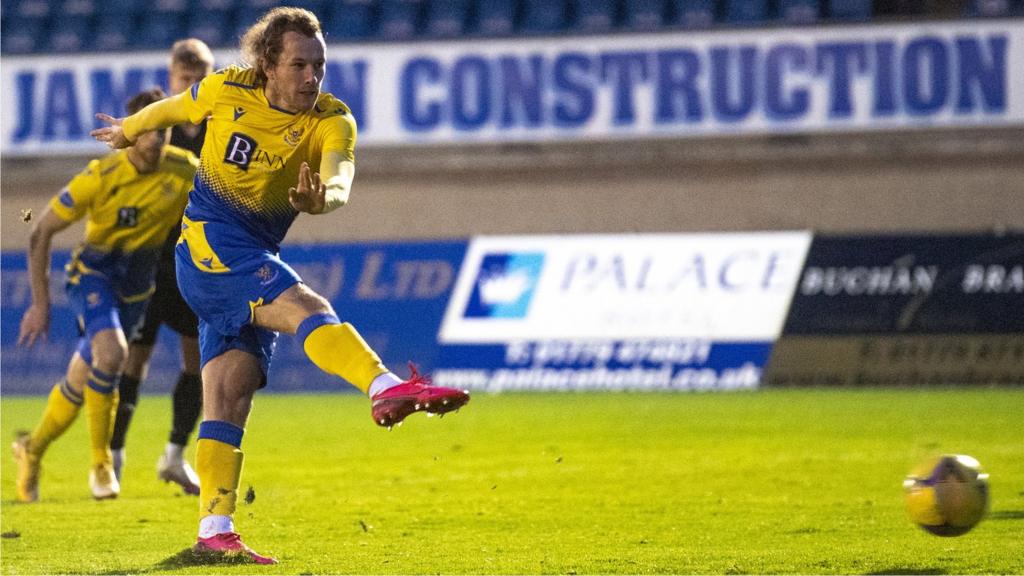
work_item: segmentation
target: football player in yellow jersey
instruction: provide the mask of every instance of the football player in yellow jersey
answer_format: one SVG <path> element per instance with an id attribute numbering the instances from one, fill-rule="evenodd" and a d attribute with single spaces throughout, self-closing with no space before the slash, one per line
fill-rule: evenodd
<path id="1" fill-rule="evenodd" d="M 91 449 L 90 488 L 95 499 L 115 498 L 121 489 L 113 471 L 109 443 L 117 401 L 116 383 L 127 353 L 127 340 L 138 326 L 152 290 L 158 253 L 169 229 L 177 225 L 198 163 L 190 152 L 167 145 L 167 130 L 141 132 L 133 147 L 93 161 L 52 200 L 32 229 L 28 256 L 32 301 L 20 324 L 18 345 L 31 346 L 36 340 L 47 337 L 50 319 L 49 276 L 52 236 L 86 216 L 85 238 L 67 266 L 67 291 L 78 320 L 82 337 L 68 367 L 66 378 L 52 389 L 40 423 L 32 433 L 20 433 L 13 446 L 18 468 L 16 483 L 18 499 L 26 502 L 37 501 L 40 461 L 47 447 L 71 425 L 84 403 L 88 423 Z M 128 104 L 129 111 L 137 111 L 165 96 L 158 88 L 136 95 Z"/>
<path id="2" fill-rule="evenodd" d="M 204 419 L 197 434 L 196 471 L 200 479 L 200 531 L 194 550 L 209 555 L 240 555 L 260 564 L 276 562 L 249 549 L 235 532 L 233 520 L 242 466 L 241 440 L 255 391 L 264 386 L 277 333 L 296 334 L 311 361 L 326 372 L 340 377 L 370 396 L 373 420 L 389 428 L 414 412 L 444 413 L 459 408 L 470 399 L 465 391 L 433 386 L 416 372 L 404 382 L 388 370 L 351 324 L 342 323 L 327 300 L 303 284 L 295 271 L 277 257 L 280 243 L 298 213 L 324 214 L 346 204 L 354 175 L 356 124 L 346 104 L 320 90 L 325 70 L 325 45 L 318 18 L 307 10 L 287 7 L 270 10 L 242 38 L 242 51 L 251 66 L 228 68 L 206 77 L 185 93 L 154 104 L 122 120 L 98 114 L 109 126 L 92 131 L 93 136 L 115 148 L 129 146 L 141 133 L 187 121 L 208 123 L 200 165 L 182 224 L 182 236 L 176 251 L 178 280 L 183 296 L 199 317 Z"/>

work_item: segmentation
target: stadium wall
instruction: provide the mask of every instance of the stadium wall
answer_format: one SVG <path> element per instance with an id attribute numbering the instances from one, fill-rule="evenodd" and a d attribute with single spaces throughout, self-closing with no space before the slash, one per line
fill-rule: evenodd
<path id="1" fill-rule="evenodd" d="M 919 234 L 929 239 L 1016 229 L 1024 222 L 1024 31 L 1019 20 L 784 31 L 630 35 L 562 40 L 367 46 L 356 59 L 334 46 L 328 86 L 360 109 L 361 129 L 357 179 L 351 204 L 328 218 L 300 216 L 285 245 L 286 256 L 355 323 L 392 366 L 412 359 L 481 390 L 558 387 L 568 379 L 583 387 L 617 387 L 630 380 L 648 388 L 715 389 L 815 380 L 791 369 L 810 358 L 860 357 L 851 367 L 871 360 L 860 334 L 783 336 L 769 365 L 772 343 L 780 336 L 789 300 L 768 307 L 779 328 L 751 336 L 717 332 L 670 334 L 639 330 L 630 341 L 605 332 L 598 346 L 577 346 L 527 333 L 518 341 L 437 341 L 447 314 L 494 311 L 470 302 L 485 260 L 477 242 L 504 242 L 500 254 L 543 253 L 589 238 L 613 238 L 613 244 L 661 246 L 663 233 L 685 253 L 687 241 L 748 243 L 755 233 L 800 230 L 839 234 Z M 115 113 L 133 88 L 163 83 L 164 54 L 152 53 L 126 57 L 4 58 L 2 127 L 3 383 L 4 393 L 45 390 L 71 351 L 74 330 L 55 271 L 55 337 L 41 349 L 26 353 L 11 344 L 27 299 L 23 252 L 27 243 L 29 210 L 37 212 L 91 156 L 104 153 L 86 137 L 93 110 Z M 996 345 L 1004 381 L 1019 382 L 1018 334 L 970 334 L 967 354 L 991 359 Z M 275 369 L 281 390 L 307 382 L 325 382 L 285 337 Z M 151 392 L 170 385 L 178 368 L 174 339 L 165 333 L 154 361 Z M 948 334 L 904 334 L 902 340 L 881 342 L 885 350 L 938 346 Z M 56 267 L 81 235 L 79 226 L 58 236 Z M 423 326 L 424 332 L 392 339 L 393 326 Z M 803 273 L 797 264 L 787 277 L 795 292 Z M 497 379 L 490 370 L 509 363 L 514 370 Z M 810 337 L 843 347 L 841 352 L 802 339 Z M 719 282 L 720 305 L 734 295 Z M 642 267 L 643 258 L 626 252 L 620 257 Z M 467 238 L 497 234 L 516 235 L 497 240 Z M 831 372 L 818 382 L 846 383 Z M 715 76 L 737 78 L 735 84 L 714 83 Z M 218 61 L 231 62 L 233 53 L 218 53 Z"/>

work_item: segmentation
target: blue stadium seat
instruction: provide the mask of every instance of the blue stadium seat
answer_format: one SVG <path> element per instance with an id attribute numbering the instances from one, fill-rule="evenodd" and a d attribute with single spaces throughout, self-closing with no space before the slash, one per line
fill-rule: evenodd
<path id="1" fill-rule="evenodd" d="M 732 24 L 737 24 L 744 25 L 766 23 L 769 18 L 769 8 L 767 0 L 726 0 L 725 22 Z"/>
<path id="2" fill-rule="evenodd" d="M 328 5 L 334 3 L 334 0 L 291 0 L 284 2 L 276 3 L 305 9 L 311 11 L 319 18 L 323 16 L 326 13 Z"/>
<path id="3" fill-rule="evenodd" d="M 149 7 L 149 11 L 164 14 L 185 14 L 189 12 L 190 6 L 189 0 L 154 0 Z"/>
<path id="4" fill-rule="evenodd" d="M 629 29 L 636 30 L 654 30 L 659 28 L 664 25 L 665 15 L 665 4 L 664 0 L 625 0 L 624 7 L 624 26 Z"/>
<path id="5" fill-rule="evenodd" d="M 485 36 L 501 36 L 513 34 L 515 27 L 516 5 L 514 0 L 477 0 L 474 30 L 477 34 Z"/>
<path id="6" fill-rule="evenodd" d="M 422 9 L 424 4 L 423 0 L 381 0 L 380 9 L 379 36 L 386 40 L 405 40 L 415 37 L 419 32 L 419 26 Z"/>
<path id="7" fill-rule="evenodd" d="M 239 0 L 238 8 L 240 12 L 244 12 L 253 20 L 254 20 L 270 9 L 278 5 L 280 3 L 276 0 Z"/>
<path id="8" fill-rule="evenodd" d="M 51 22 L 48 47 L 50 52 L 59 53 L 75 53 L 90 50 L 93 36 L 90 19 L 82 17 L 66 17 L 62 15 L 57 17 Z"/>
<path id="9" fill-rule="evenodd" d="M 964 15 L 970 17 L 1000 17 L 1011 16 L 1014 12 L 1012 4 L 1010 0 L 968 0 L 965 6 Z"/>
<path id="10" fill-rule="evenodd" d="M 798 24 L 805 24 L 817 22 L 820 15 L 820 4 L 819 0 L 779 0 L 778 7 L 778 16 L 779 20 L 785 23 Z"/>
<path id="11" fill-rule="evenodd" d="M 706 28 L 711 26 L 716 22 L 715 7 L 715 0 L 674 0 L 671 23 L 688 28 Z"/>
<path id="12" fill-rule="evenodd" d="M 11 5 L 4 6 L 16 16 L 23 19 L 44 19 L 50 15 L 50 3 L 46 0 L 19 0 L 13 8 Z"/>
<path id="13" fill-rule="evenodd" d="M 126 14 L 137 15 L 144 11 L 145 5 L 134 0 L 101 0 L 97 2 L 97 12 L 99 16 Z"/>
<path id="14" fill-rule="evenodd" d="M 582 32 L 606 32 L 616 27 L 618 22 L 617 7 L 615 0 L 575 0 L 575 16 L 570 27 L 573 31 Z"/>
<path id="15" fill-rule="evenodd" d="M 44 25 L 46 20 L 42 18 L 24 18 L 16 15 L 10 16 L 4 15 L 5 22 L 3 32 L 0 38 L 3 53 L 12 55 L 19 54 L 29 54 L 47 49 L 45 42 L 46 38 Z"/>
<path id="16" fill-rule="evenodd" d="M 134 41 L 134 37 L 137 33 L 137 18 L 134 14 L 127 12 L 117 12 L 109 14 L 102 13 L 97 17 L 95 37 L 92 48 L 98 51 L 121 51 L 130 49 Z"/>
<path id="17" fill-rule="evenodd" d="M 519 27 L 520 31 L 528 33 L 545 33 L 558 32 L 565 29 L 567 22 L 567 7 L 564 0 L 523 0 L 522 9 L 522 17 Z"/>
<path id="18" fill-rule="evenodd" d="M 328 42 L 346 39 L 361 39 L 373 37 L 376 33 L 377 21 L 375 10 L 377 2 L 373 0 L 338 0 L 333 2 L 321 18 L 321 22 Z"/>
<path id="19" fill-rule="evenodd" d="M 135 35 L 135 48 L 166 50 L 177 40 L 184 36 L 184 22 L 183 15 L 179 14 L 155 12 L 149 12 L 143 16 L 141 24 Z"/>
<path id="20" fill-rule="evenodd" d="M 81 17 L 92 17 L 97 11 L 97 0 L 64 0 L 62 3 L 58 13 L 64 16 Z"/>
<path id="21" fill-rule="evenodd" d="M 212 9 L 194 9 L 189 16 L 189 23 L 187 28 L 186 35 L 203 41 L 211 47 L 223 47 L 237 44 L 237 38 L 233 36 L 234 22 L 232 13 L 228 10 Z"/>
<path id="22" fill-rule="evenodd" d="M 466 31 L 469 12 L 469 0 L 428 0 L 426 13 L 424 21 L 424 34 L 429 37 L 444 38 L 461 36 Z"/>
<path id="23" fill-rule="evenodd" d="M 834 20 L 853 21 L 864 21 L 869 20 L 872 16 L 872 0 L 829 0 L 829 4 L 828 17 Z"/>

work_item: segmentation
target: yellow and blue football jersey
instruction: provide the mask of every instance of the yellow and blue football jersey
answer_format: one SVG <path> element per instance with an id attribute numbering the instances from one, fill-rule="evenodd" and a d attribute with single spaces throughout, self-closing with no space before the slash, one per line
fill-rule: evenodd
<path id="1" fill-rule="evenodd" d="M 130 161 L 125 150 L 91 161 L 85 171 L 75 176 L 61 192 L 50 201 L 49 207 L 59 218 L 71 222 L 87 217 L 84 241 L 76 251 L 68 265 L 69 281 L 74 283 L 77 276 L 84 273 L 102 275 L 108 279 L 123 299 L 144 298 L 152 289 L 155 267 L 161 248 L 170 230 L 179 225 L 199 160 L 189 152 L 169 145 L 156 171 L 141 174 Z"/>
<path id="2" fill-rule="evenodd" d="M 255 74 L 251 68 L 229 67 L 206 77 L 192 87 L 184 101 L 191 122 L 198 123 L 208 117 L 207 130 L 199 167 L 186 215 L 190 220 L 223 222 L 240 226 L 267 248 L 276 251 L 297 214 L 288 201 L 288 189 L 296 186 L 301 163 L 306 162 L 316 171 L 323 155 L 327 151 L 341 152 L 344 157 L 353 162 L 356 137 L 356 124 L 349 108 L 331 94 L 321 93 L 313 110 L 294 113 L 273 106 L 267 99 L 263 88 L 255 85 Z"/>

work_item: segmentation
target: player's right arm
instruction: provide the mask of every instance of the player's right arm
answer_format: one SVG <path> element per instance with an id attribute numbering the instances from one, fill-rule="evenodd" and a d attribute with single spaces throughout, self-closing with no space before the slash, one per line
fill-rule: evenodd
<path id="1" fill-rule="evenodd" d="M 225 74 L 221 72 L 206 77 L 186 91 L 153 103 L 134 114 L 123 118 L 116 118 L 103 113 L 96 113 L 96 118 L 109 125 L 91 131 L 90 135 L 114 149 L 126 148 L 132 145 L 137 136 L 146 132 L 162 129 L 186 122 L 198 124 L 212 113 L 214 102 L 225 80 Z"/>
<path id="2" fill-rule="evenodd" d="M 73 223 L 58 217 L 49 206 L 34 225 L 30 234 L 28 256 L 28 266 L 30 275 L 31 297 L 32 301 L 22 318 L 19 331 L 18 345 L 32 346 L 37 339 L 46 339 L 49 330 L 50 316 L 49 276 L 51 256 L 51 245 L 53 236 Z"/>
<path id="3" fill-rule="evenodd" d="M 150 104 L 135 114 L 122 118 L 116 118 L 103 113 L 96 113 L 96 118 L 110 125 L 90 131 L 90 135 L 99 141 L 107 144 L 110 148 L 115 149 L 125 148 L 131 146 L 138 135 L 147 132 L 170 127 L 188 120 L 187 108 L 183 105 L 184 93 Z"/>
<path id="4" fill-rule="evenodd" d="M 39 219 L 35 221 L 29 237 L 28 262 L 31 293 L 31 304 L 23 316 L 19 329 L 18 345 L 32 346 L 37 339 L 46 339 L 50 321 L 50 297 L 49 286 L 52 237 L 86 215 L 95 199 L 102 192 L 101 169 L 99 160 L 93 160 L 85 171 L 75 177 L 57 196 L 53 197 Z"/>

